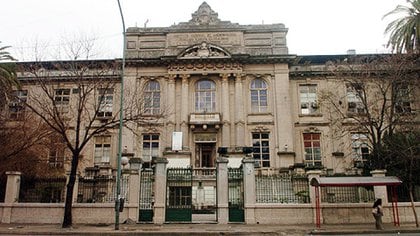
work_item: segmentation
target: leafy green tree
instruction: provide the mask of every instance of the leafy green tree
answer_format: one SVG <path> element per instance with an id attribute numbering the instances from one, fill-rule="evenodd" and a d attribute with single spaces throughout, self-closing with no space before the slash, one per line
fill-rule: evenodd
<path id="1" fill-rule="evenodd" d="M 394 20 L 389 23 L 384 32 L 390 34 L 389 38 L 388 45 L 392 47 L 392 50 L 398 53 L 406 52 L 413 53 L 418 53 L 420 44 L 420 0 L 407 0 L 410 6 L 399 5 L 393 10 L 385 15 L 384 14 L 384 18 L 393 15 L 401 15 L 401 17 Z"/>
<path id="2" fill-rule="evenodd" d="M 403 132 L 397 132 L 392 135 L 386 135 L 384 138 L 384 152 L 385 160 L 389 174 L 398 176 L 403 182 L 403 187 L 408 189 L 409 197 L 415 218 L 416 226 L 419 227 L 418 218 L 414 204 L 415 197 L 419 198 L 420 196 L 414 196 L 416 186 L 420 186 L 420 175 L 417 174 L 420 172 L 420 131 L 417 127 L 412 127 L 408 130 Z"/>
<path id="3" fill-rule="evenodd" d="M 0 46 L 0 107 L 3 108 L 8 97 L 9 93 L 14 86 L 18 86 L 19 84 L 16 78 L 16 67 L 15 63 L 12 62 L 15 61 L 15 60 L 6 49 L 7 49 L 11 46 Z"/>

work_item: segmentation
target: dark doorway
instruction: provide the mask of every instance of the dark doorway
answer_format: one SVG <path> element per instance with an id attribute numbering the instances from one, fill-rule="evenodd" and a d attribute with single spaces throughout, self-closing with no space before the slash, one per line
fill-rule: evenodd
<path id="1" fill-rule="evenodd" d="M 196 154 L 195 167 L 214 167 L 215 165 L 214 161 L 215 151 L 215 143 L 197 143 L 196 146 Z"/>

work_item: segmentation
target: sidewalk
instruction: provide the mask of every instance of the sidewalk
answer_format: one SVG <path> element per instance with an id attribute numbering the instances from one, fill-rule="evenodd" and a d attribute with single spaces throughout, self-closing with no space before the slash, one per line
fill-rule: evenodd
<path id="1" fill-rule="evenodd" d="M 374 224 L 326 225 L 322 225 L 321 229 L 316 229 L 314 225 L 268 225 L 260 224 L 256 225 L 234 224 L 223 225 L 215 224 L 165 224 L 161 225 L 145 224 L 132 224 L 128 225 L 124 224 L 120 224 L 120 230 L 114 230 L 114 225 L 74 225 L 72 228 L 64 229 L 59 225 L 43 224 L 0 224 L 0 235 L 289 235 L 293 236 L 306 235 L 336 235 L 355 234 L 400 233 L 420 233 L 420 229 L 415 227 L 415 225 L 403 225 L 399 228 L 389 224 L 385 224 L 385 230 L 381 231 L 374 230 Z"/>

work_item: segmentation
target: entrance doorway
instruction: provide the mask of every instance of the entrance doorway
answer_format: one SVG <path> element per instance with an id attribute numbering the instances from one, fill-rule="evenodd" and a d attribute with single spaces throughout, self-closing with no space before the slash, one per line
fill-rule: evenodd
<path id="1" fill-rule="evenodd" d="M 196 150 L 195 163 L 195 167 L 199 168 L 214 167 L 215 165 L 215 143 L 196 143 Z"/>

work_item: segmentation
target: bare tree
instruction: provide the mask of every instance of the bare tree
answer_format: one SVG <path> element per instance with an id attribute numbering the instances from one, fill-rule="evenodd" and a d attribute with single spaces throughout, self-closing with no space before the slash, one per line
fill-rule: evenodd
<path id="1" fill-rule="evenodd" d="M 73 60 L 69 61 L 39 62 L 23 64 L 22 72 L 26 75 L 20 78 L 22 83 L 30 85 L 32 89 L 28 94 L 26 106 L 61 138 L 71 153 L 71 163 L 69 180 L 66 188 L 65 207 L 64 217 L 62 227 L 68 227 L 72 226 L 72 210 L 73 190 L 77 171 L 83 150 L 92 138 L 105 133 L 110 130 L 118 128 L 120 113 L 118 107 L 120 83 L 120 63 L 113 60 L 106 60 L 82 61 Z M 144 102 L 141 90 L 134 86 L 125 93 L 123 111 L 124 115 L 123 124 L 128 127 L 135 127 L 155 122 L 164 115 L 164 110 L 152 116 L 145 116 Z M 89 52 L 84 49 L 67 51 L 75 54 L 72 59 L 82 58 L 77 54 Z"/>
<path id="2" fill-rule="evenodd" d="M 341 95 L 331 88 L 327 88 L 321 92 L 321 100 L 323 109 L 330 115 L 331 123 L 339 126 L 338 132 L 347 133 L 355 132 L 364 134 L 367 138 L 370 152 L 365 170 L 378 169 L 390 169 L 397 168 L 396 163 L 392 158 L 387 150 L 390 145 L 385 143 L 386 139 L 390 140 L 397 133 L 408 131 L 419 131 L 419 117 L 415 110 L 419 105 L 419 81 L 420 59 L 415 55 L 377 55 L 375 56 L 358 56 L 339 62 L 334 63 L 329 66 L 335 78 L 345 84 L 346 93 Z M 411 171 L 411 174 L 404 176 L 398 176 L 405 181 L 413 181 L 413 178 L 405 178 L 420 170 L 410 168 L 404 171 Z M 406 157 L 405 161 L 410 161 L 412 157 Z"/>

